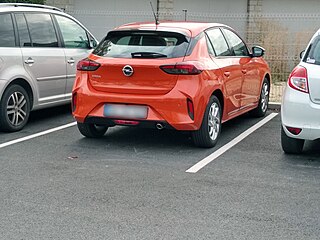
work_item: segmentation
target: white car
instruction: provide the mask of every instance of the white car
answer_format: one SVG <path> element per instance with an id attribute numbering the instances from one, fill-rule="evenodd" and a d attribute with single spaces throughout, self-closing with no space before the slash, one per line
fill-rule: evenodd
<path id="1" fill-rule="evenodd" d="M 282 98 L 281 113 L 282 128 L 281 129 L 281 138 L 282 148 L 285 153 L 297 154 L 302 152 L 305 140 L 314 140 L 320 138 L 320 28 L 312 38 L 305 51 L 301 53 L 302 58 L 299 64 L 295 67 L 290 75 Z"/>

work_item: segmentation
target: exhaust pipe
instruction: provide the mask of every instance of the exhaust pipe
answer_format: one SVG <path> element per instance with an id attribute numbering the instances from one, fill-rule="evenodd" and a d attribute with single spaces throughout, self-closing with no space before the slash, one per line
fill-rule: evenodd
<path id="1" fill-rule="evenodd" d="M 158 130 L 162 130 L 164 128 L 163 124 L 159 123 L 158 124 L 157 122 L 156 127 Z"/>

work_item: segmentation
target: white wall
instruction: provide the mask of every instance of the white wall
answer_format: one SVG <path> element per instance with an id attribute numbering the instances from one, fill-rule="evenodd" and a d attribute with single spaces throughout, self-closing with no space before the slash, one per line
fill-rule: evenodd
<path id="1" fill-rule="evenodd" d="M 201 21 L 212 22 L 217 22 L 221 23 L 226 24 L 232 27 L 244 38 L 246 37 L 245 35 L 247 23 L 247 0 L 203 0 L 199 1 L 191 0 L 174 0 L 174 11 L 176 15 L 181 14 L 180 20 L 184 19 L 183 12 L 184 9 L 187 9 L 187 20 Z"/>
<path id="2" fill-rule="evenodd" d="M 84 24 L 99 40 L 105 36 L 107 32 L 120 25 L 131 22 L 142 21 L 153 21 L 154 19 L 151 8 L 150 4 L 150 0 L 110 0 L 106 1 L 96 0 L 75 0 L 73 9 L 66 10 Z M 152 4 L 156 12 L 156 0 L 151 0 Z"/>
<path id="3" fill-rule="evenodd" d="M 297 14 L 306 13 L 314 13 L 318 14 L 320 10 L 320 1 L 318 0 L 286 0 L 288 1 L 280 0 L 263 0 L 262 3 L 262 12 L 265 13 L 271 13 L 275 14 L 280 13 L 299 13 Z"/>

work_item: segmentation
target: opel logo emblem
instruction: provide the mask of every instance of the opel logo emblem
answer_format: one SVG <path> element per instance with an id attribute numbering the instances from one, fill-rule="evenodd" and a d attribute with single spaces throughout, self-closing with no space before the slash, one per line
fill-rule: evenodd
<path id="1" fill-rule="evenodd" d="M 132 67 L 129 65 L 127 65 L 123 67 L 122 71 L 124 75 L 128 77 L 132 76 L 134 72 Z"/>

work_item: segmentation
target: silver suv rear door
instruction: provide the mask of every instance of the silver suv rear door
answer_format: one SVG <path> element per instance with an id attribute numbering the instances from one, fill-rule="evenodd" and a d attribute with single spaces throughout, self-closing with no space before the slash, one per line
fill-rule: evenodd
<path id="1" fill-rule="evenodd" d="M 51 15 L 46 13 L 28 13 L 22 14 L 15 14 L 17 22 L 23 63 L 26 70 L 27 71 L 37 87 L 36 100 L 38 99 L 38 104 L 46 104 L 48 103 L 64 101 L 65 97 L 66 75 L 66 63 L 63 49 L 59 47 L 57 33 L 53 23 Z"/>
<path id="2" fill-rule="evenodd" d="M 62 41 L 64 48 L 66 59 L 67 67 L 66 65 L 67 73 L 67 79 L 65 92 L 68 99 L 71 99 L 71 95 L 73 84 L 75 79 L 76 69 L 77 62 L 88 56 L 92 50 L 90 45 L 96 45 L 95 41 L 85 29 L 79 24 L 73 20 L 67 17 L 59 15 L 55 15 L 62 37 Z"/>

